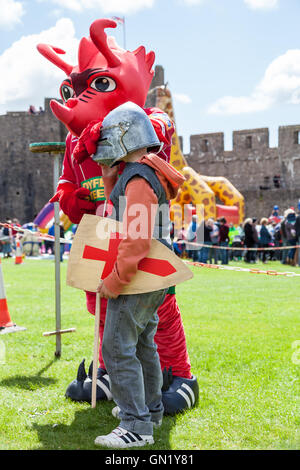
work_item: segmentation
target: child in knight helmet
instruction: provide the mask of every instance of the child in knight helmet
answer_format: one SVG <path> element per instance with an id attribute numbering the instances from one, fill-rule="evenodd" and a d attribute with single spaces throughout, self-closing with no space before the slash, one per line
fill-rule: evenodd
<path id="1" fill-rule="evenodd" d="M 165 298 L 166 289 L 140 294 L 122 295 L 122 290 L 137 272 L 138 263 L 148 255 L 152 238 L 156 238 L 171 249 L 168 200 L 174 198 L 184 179 L 180 173 L 153 153 L 148 153 L 149 149 L 155 149 L 160 145 L 149 119 L 143 110 L 136 105 L 128 102 L 113 110 L 104 120 L 97 152 L 92 158 L 103 166 L 103 177 L 106 195 L 113 204 L 116 219 L 123 222 L 123 239 L 119 245 L 117 258 L 112 272 L 103 280 L 98 289 L 100 296 L 108 299 L 107 313 L 102 346 L 103 359 L 110 378 L 112 396 L 117 405 L 113 410 L 113 415 L 120 419 L 120 425 L 109 434 L 97 437 L 94 444 L 106 447 L 121 448 L 153 444 L 153 426 L 162 424 L 163 410 L 161 391 L 162 385 L 162 375 L 159 358 L 154 340 L 158 322 L 157 310 Z M 138 233 L 132 231 L 137 217 L 133 210 L 136 203 L 143 208 L 144 219 Z M 124 170 L 115 185 L 111 184 L 117 165 L 121 161 L 125 162 Z M 167 211 L 157 211 L 163 204 L 167 204 Z M 126 203 L 122 205 L 125 197 Z"/>

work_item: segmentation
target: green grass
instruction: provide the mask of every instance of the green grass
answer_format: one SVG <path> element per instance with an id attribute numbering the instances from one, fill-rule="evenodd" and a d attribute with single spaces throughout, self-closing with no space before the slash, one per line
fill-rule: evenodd
<path id="1" fill-rule="evenodd" d="M 299 427 L 300 421 L 299 402 L 300 364 L 293 362 L 293 342 L 300 340 L 299 311 L 300 277 L 291 278 L 199 268 L 193 268 L 194 279 L 177 287 L 177 298 L 182 313 L 193 372 L 199 379 L 200 397 L 198 407 L 175 417 L 165 417 L 161 428 L 155 431 L 155 450 L 232 449 L 300 449 Z M 92 359 L 94 322 L 92 316 L 85 311 L 85 293 L 65 286 L 66 262 L 62 263 L 62 328 L 76 327 L 76 332 L 62 335 L 62 357 L 55 360 L 55 337 L 42 337 L 43 331 L 55 330 L 54 273 L 54 261 L 27 260 L 21 265 L 14 265 L 13 260 L 3 260 L 2 265 L 10 314 L 16 325 L 27 327 L 25 331 L 0 336 L 0 342 L 5 348 L 5 358 L 0 365 L 0 449 L 96 449 L 93 443 L 97 435 L 110 432 L 118 423 L 111 415 L 112 402 L 100 402 L 94 410 L 86 403 L 74 403 L 64 397 L 67 385 L 75 378 L 79 362 L 86 357 L 87 367 Z M 284 270 L 280 263 L 271 263 L 267 268 Z M 300 267 L 287 269 L 300 272 Z"/>

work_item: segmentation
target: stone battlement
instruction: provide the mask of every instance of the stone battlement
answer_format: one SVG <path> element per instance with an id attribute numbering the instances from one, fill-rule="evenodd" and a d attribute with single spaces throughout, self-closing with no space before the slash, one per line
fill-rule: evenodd
<path id="1" fill-rule="evenodd" d="M 224 136 L 223 132 L 192 135 L 190 139 L 190 153 L 185 155 L 188 162 L 198 173 L 217 176 L 224 176 L 231 180 L 233 184 L 237 186 L 240 191 L 247 190 L 255 190 L 269 185 L 270 189 L 278 187 L 278 177 L 280 181 L 280 187 L 288 188 L 292 190 L 300 188 L 300 124 L 291 126 L 281 126 L 278 130 L 278 147 L 270 148 L 269 143 L 269 128 L 252 129 L 233 131 L 233 146 L 231 151 L 224 151 Z M 272 184 L 275 177 L 276 183 Z"/>

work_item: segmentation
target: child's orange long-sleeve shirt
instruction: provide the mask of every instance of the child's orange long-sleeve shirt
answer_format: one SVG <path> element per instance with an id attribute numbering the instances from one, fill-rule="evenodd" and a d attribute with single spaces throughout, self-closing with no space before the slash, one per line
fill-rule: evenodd
<path id="1" fill-rule="evenodd" d="M 130 180 L 126 187 L 125 195 L 126 197 L 126 206 L 123 217 L 123 226 L 125 229 L 124 237 L 118 248 L 118 255 L 113 270 L 104 280 L 105 286 L 111 291 L 116 294 L 120 294 L 124 286 L 130 283 L 132 277 L 136 274 L 139 262 L 148 255 L 151 245 L 158 200 L 156 195 L 148 182 L 142 177 L 136 176 Z M 138 163 L 146 164 L 154 169 L 166 193 L 167 199 L 171 199 L 175 197 L 180 186 L 184 182 L 184 177 L 172 167 L 154 154 L 143 156 Z M 130 229 L 136 225 L 137 221 L 137 214 L 131 214 L 130 208 L 135 204 L 139 204 L 143 205 L 143 214 L 146 214 L 147 222 L 143 221 L 143 228 L 145 229 L 141 237 L 137 237 L 137 232 L 131 233 Z M 108 197 L 113 187 L 111 179 L 104 179 L 106 197 Z"/>

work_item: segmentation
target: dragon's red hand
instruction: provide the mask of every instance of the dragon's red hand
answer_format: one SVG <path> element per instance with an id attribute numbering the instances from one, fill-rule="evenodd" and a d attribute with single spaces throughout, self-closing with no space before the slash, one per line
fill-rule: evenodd
<path id="1" fill-rule="evenodd" d="M 76 145 L 73 152 L 73 156 L 78 163 L 82 163 L 88 157 L 96 152 L 97 148 L 97 144 L 100 137 L 100 129 L 102 125 L 102 121 L 91 121 L 88 125 L 82 132 Z"/>
<path id="2" fill-rule="evenodd" d="M 90 191 L 86 188 L 76 188 L 76 186 L 70 183 L 66 183 L 60 185 L 58 190 L 56 194 L 51 198 L 49 202 L 54 202 L 59 201 L 62 210 L 69 218 L 73 223 L 78 224 L 85 213 L 91 214 L 95 214 L 96 206 L 94 202 L 89 199 Z"/>

